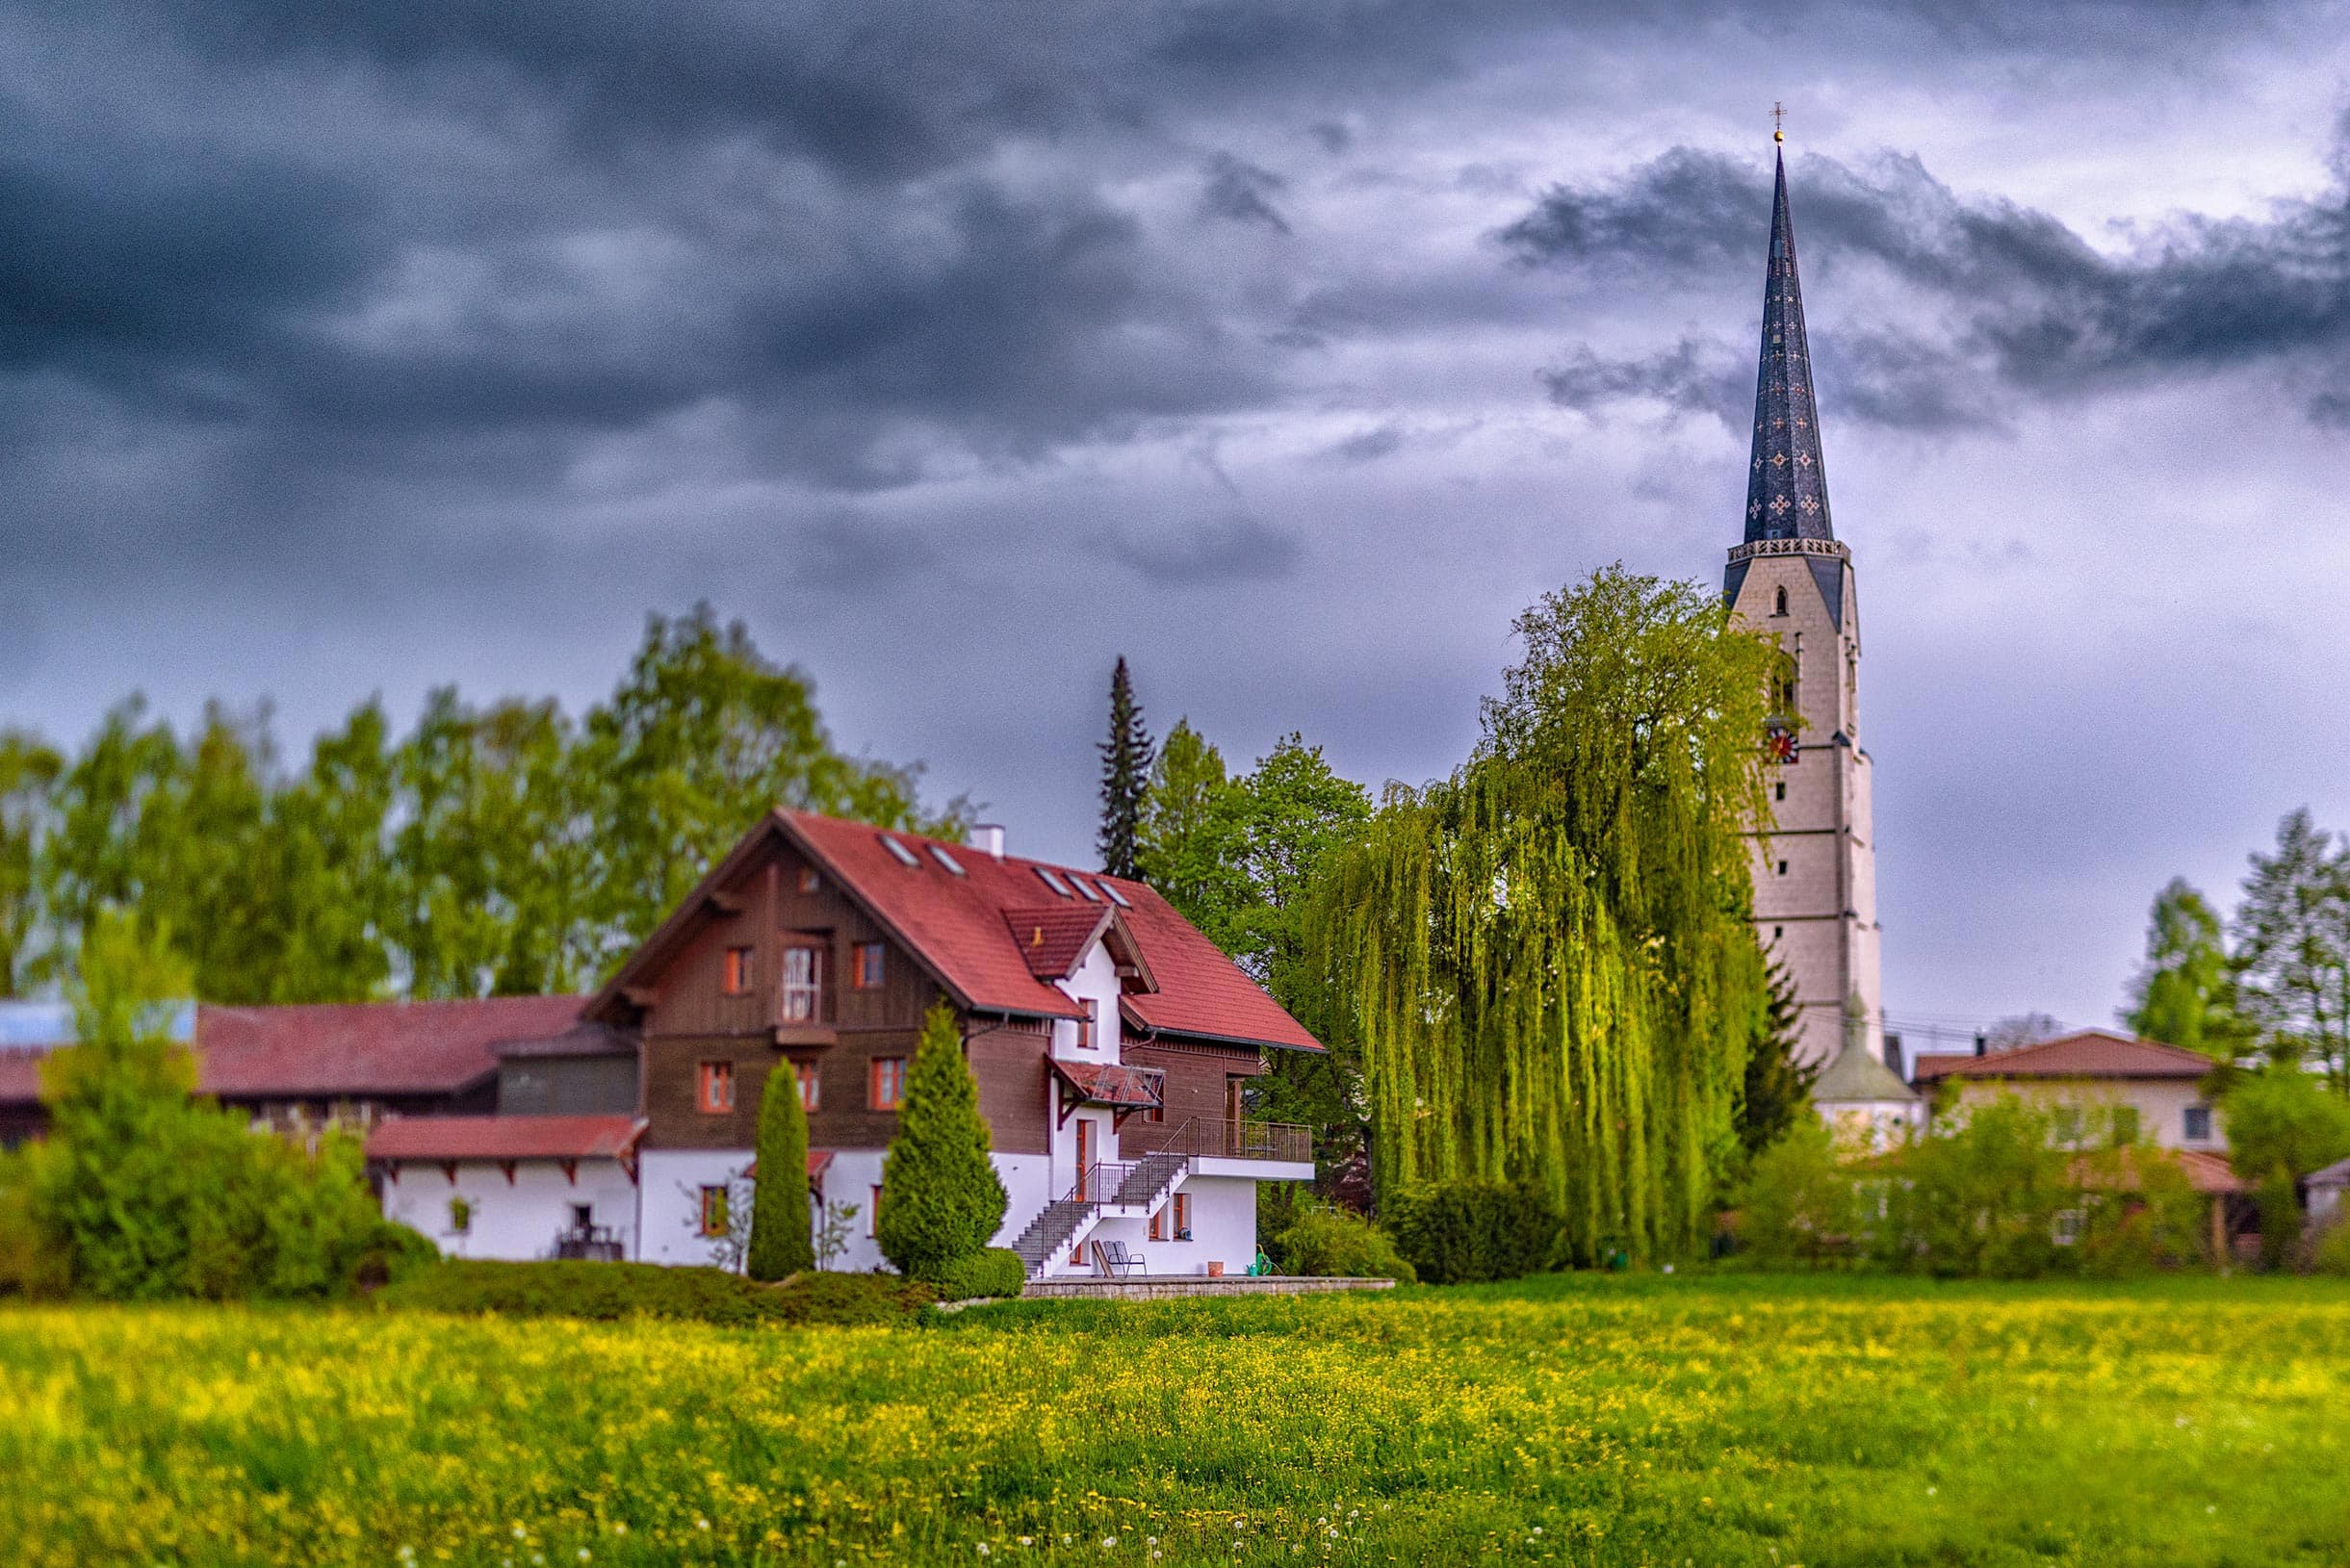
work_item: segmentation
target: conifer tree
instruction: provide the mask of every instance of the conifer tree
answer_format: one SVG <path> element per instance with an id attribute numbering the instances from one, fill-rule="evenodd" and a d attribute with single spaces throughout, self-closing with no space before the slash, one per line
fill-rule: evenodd
<path id="1" fill-rule="evenodd" d="M 1793 978 L 1784 964 L 1773 958 L 1767 973 L 1768 990 L 1758 1015 L 1746 1060 L 1743 1096 L 1737 1127 L 1741 1144 L 1749 1156 L 1757 1154 L 1792 1127 L 1809 1103 L 1811 1087 L 1821 1069 L 1797 1064 L 1794 1055 L 1799 1033 L 1799 1018 Z"/>
<path id="2" fill-rule="evenodd" d="M 916 1279 L 936 1279 L 946 1267 L 983 1251 L 1001 1223 L 1009 1200 L 990 1159 L 991 1132 L 978 1108 L 976 1084 L 964 1054 L 962 1040 L 953 1010 L 942 1001 L 930 1011 L 906 1082 L 898 1133 L 886 1153 L 876 1227 L 882 1252 L 901 1272 Z"/>
<path id="3" fill-rule="evenodd" d="M 1154 750 L 1132 692 L 1126 661 L 1121 655 L 1115 667 L 1111 688 L 1109 737 L 1098 749 L 1102 759 L 1102 818 L 1098 843 L 1104 873 L 1129 879 L 1138 878 L 1137 846 L 1145 797 L 1149 784 Z"/>
<path id="4" fill-rule="evenodd" d="M 813 1267 L 813 1231 L 805 1181 L 809 1133 L 794 1065 L 784 1059 L 768 1073 L 762 1097 L 757 1143 L 758 1168 L 746 1272 L 753 1280 L 774 1281 Z"/>

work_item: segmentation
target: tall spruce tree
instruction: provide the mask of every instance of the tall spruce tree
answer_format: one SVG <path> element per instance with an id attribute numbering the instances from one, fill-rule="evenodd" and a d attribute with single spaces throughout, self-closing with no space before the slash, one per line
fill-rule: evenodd
<path id="1" fill-rule="evenodd" d="M 1741 1144 L 1748 1156 L 1757 1154 L 1786 1132 L 1808 1106 L 1811 1088 L 1821 1069 L 1796 1063 L 1794 1052 L 1799 1036 L 1799 1015 L 1793 978 L 1783 963 L 1772 959 L 1767 973 L 1768 991 L 1758 1014 L 1746 1062 L 1738 1128 Z"/>
<path id="2" fill-rule="evenodd" d="M 1122 655 L 1116 663 L 1110 689 L 1109 738 L 1098 748 L 1102 761 L 1102 815 L 1098 846 L 1105 874 L 1134 880 L 1141 876 L 1137 853 L 1145 798 L 1150 783 L 1154 749 L 1133 696 L 1127 663 Z"/>
<path id="3" fill-rule="evenodd" d="M 886 1153 L 875 1230 L 883 1254 L 909 1278 L 934 1280 L 947 1266 L 981 1252 L 1001 1223 L 1009 1198 L 990 1160 L 991 1132 L 978 1109 L 976 1084 L 964 1054 L 962 1038 L 952 1009 L 943 1002 L 931 1009 L 906 1080 L 898 1132 Z"/>
<path id="4" fill-rule="evenodd" d="M 779 1061 L 767 1075 L 762 1098 L 757 1140 L 758 1178 L 754 1193 L 751 1233 L 747 1252 L 746 1272 L 754 1280 L 774 1281 L 813 1267 L 813 1227 L 806 1182 L 809 1130 L 794 1066 L 787 1059 Z"/>

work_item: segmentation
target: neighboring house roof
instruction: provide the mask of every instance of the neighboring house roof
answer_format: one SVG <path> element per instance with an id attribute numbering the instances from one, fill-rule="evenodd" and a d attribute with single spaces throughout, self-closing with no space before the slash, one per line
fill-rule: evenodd
<path id="1" fill-rule="evenodd" d="M 2019 1048 L 1983 1055 L 1923 1054 L 1917 1059 L 1916 1079 L 1921 1083 L 1944 1079 L 2101 1078 L 2142 1079 L 2200 1079 L 2214 1070 L 2214 1062 L 2199 1053 L 2180 1047 L 2099 1030 L 2086 1030 Z"/>
<path id="2" fill-rule="evenodd" d="M 348 1004 L 199 1008 L 196 1035 L 200 1092 L 230 1098 L 454 1092 L 496 1072 L 495 1047 L 505 1041 L 540 1039 L 566 1031 L 578 1018 L 581 997 L 553 996 Z"/>
<path id="3" fill-rule="evenodd" d="M 492 1076 L 500 1055 L 511 1050 L 524 1054 L 558 1040 L 574 1042 L 552 1054 L 582 1054 L 607 1048 L 601 1025 L 591 1037 L 577 1029 L 581 997 L 558 996 L 237 1007 L 203 1005 L 194 1010 L 194 1046 L 198 1066 L 198 1092 L 229 1099 L 298 1098 L 453 1093 Z M 38 1099 L 38 1065 L 43 1051 L 0 1050 L 0 1103 Z"/>
<path id="4" fill-rule="evenodd" d="M 620 1159 L 630 1154 L 647 1123 L 626 1114 L 607 1116 L 541 1116 L 410 1117 L 380 1123 L 367 1136 L 365 1157 L 374 1161 L 438 1160 Z"/>
<path id="5" fill-rule="evenodd" d="M 501 1062 L 520 1059 L 635 1056 L 639 1041 L 634 1035 L 603 1023 L 580 1021 L 560 1033 L 542 1037 L 501 1041 L 491 1046 L 492 1055 Z"/>
<path id="6" fill-rule="evenodd" d="M 834 1150 L 813 1148 L 808 1151 L 806 1158 L 807 1176 L 812 1187 L 819 1181 L 834 1160 Z M 745 1178 L 756 1180 L 758 1170 L 758 1162 L 755 1158 L 744 1170 L 742 1173 Z"/>
<path id="7" fill-rule="evenodd" d="M 1916 1102 L 1921 1096 L 1881 1061 L 1862 1047 L 1847 1043 L 1821 1073 L 1812 1086 L 1811 1096 L 1816 1105 L 1829 1105 L 1884 1102 Z"/>
<path id="8" fill-rule="evenodd" d="M 2226 1158 L 2210 1152 L 2189 1149 L 2138 1148 L 2122 1150 L 2118 1171 L 2086 1156 L 2073 1162 L 2076 1178 L 2087 1186 L 2130 1192 L 2137 1191 L 2144 1185 L 2135 1162 L 2142 1158 L 2167 1159 L 2181 1169 L 2195 1191 L 2208 1195 L 2240 1194 L 2249 1190 L 2249 1185 L 2236 1175 Z"/>
<path id="9" fill-rule="evenodd" d="M 2306 1179 L 2306 1185 L 2311 1188 L 2333 1189 L 2337 1188 L 2350 1189 L 2350 1159 L 2344 1159 L 2311 1172 Z"/>
<path id="10" fill-rule="evenodd" d="M 1303 1050 L 1323 1047 L 1252 980 L 1148 886 L 1012 856 L 997 859 L 981 849 L 807 812 L 777 810 L 735 847 L 586 1007 L 587 1015 L 610 1019 L 628 989 L 643 984 L 684 944 L 711 912 L 713 895 L 739 877 L 774 834 L 781 834 L 873 917 L 968 1011 L 1069 1019 L 1083 1015 L 1074 999 L 1039 975 L 1039 968 L 1006 916 L 1047 909 L 1065 910 L 1042 945 L 1059 953 L 1068 928 L 1085 924 L 1090 936 L 1130 939 L 1139 970 L 1157 989 L 1122 997 L 1122 1010 L 1140 1031 Z M 1106 930 L 1096 923 L 1104 913 L 1114 916 Z"/>

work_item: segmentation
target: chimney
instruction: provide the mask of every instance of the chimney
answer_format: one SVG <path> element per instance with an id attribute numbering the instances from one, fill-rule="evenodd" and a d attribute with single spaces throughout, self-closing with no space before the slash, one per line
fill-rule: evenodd
<path id="1" fill-rule="evenodd" d="M 1005 857 L 1006 832 L 1004 826 L 992 824 L 979 824 L 972 827 L 972 844 L 996 860 L 1000 861 Z"/>
<path id="2" fill-rule="evenodd" d="M 1988 1038 L 1987 1033 L 1978 1031 L 1975 1036 L 1974 1042 L 1974 1055 L 1979 1058 L 1987 1054 Z"/>
<path id="3" fill-rule="evenodd" d="M 1902 1037 L 1898 1033 L 1887 1032 L 1883 1039 L 1884 1064 L 1898 1076 L 1905 1077 L 1903 1045 Z"/>

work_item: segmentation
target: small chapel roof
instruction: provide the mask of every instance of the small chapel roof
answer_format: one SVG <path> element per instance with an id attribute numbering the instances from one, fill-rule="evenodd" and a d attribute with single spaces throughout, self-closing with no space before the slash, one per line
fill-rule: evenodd
<path id="1" fill-rule="evenodd" d="M 1916 1102 L 1921 1095 L 1867 1049 L 1848 1041 L 1812 1085 L 1812 1099 L 1816 1105 L 1852 1104 L 1877 1102 Z"/>

